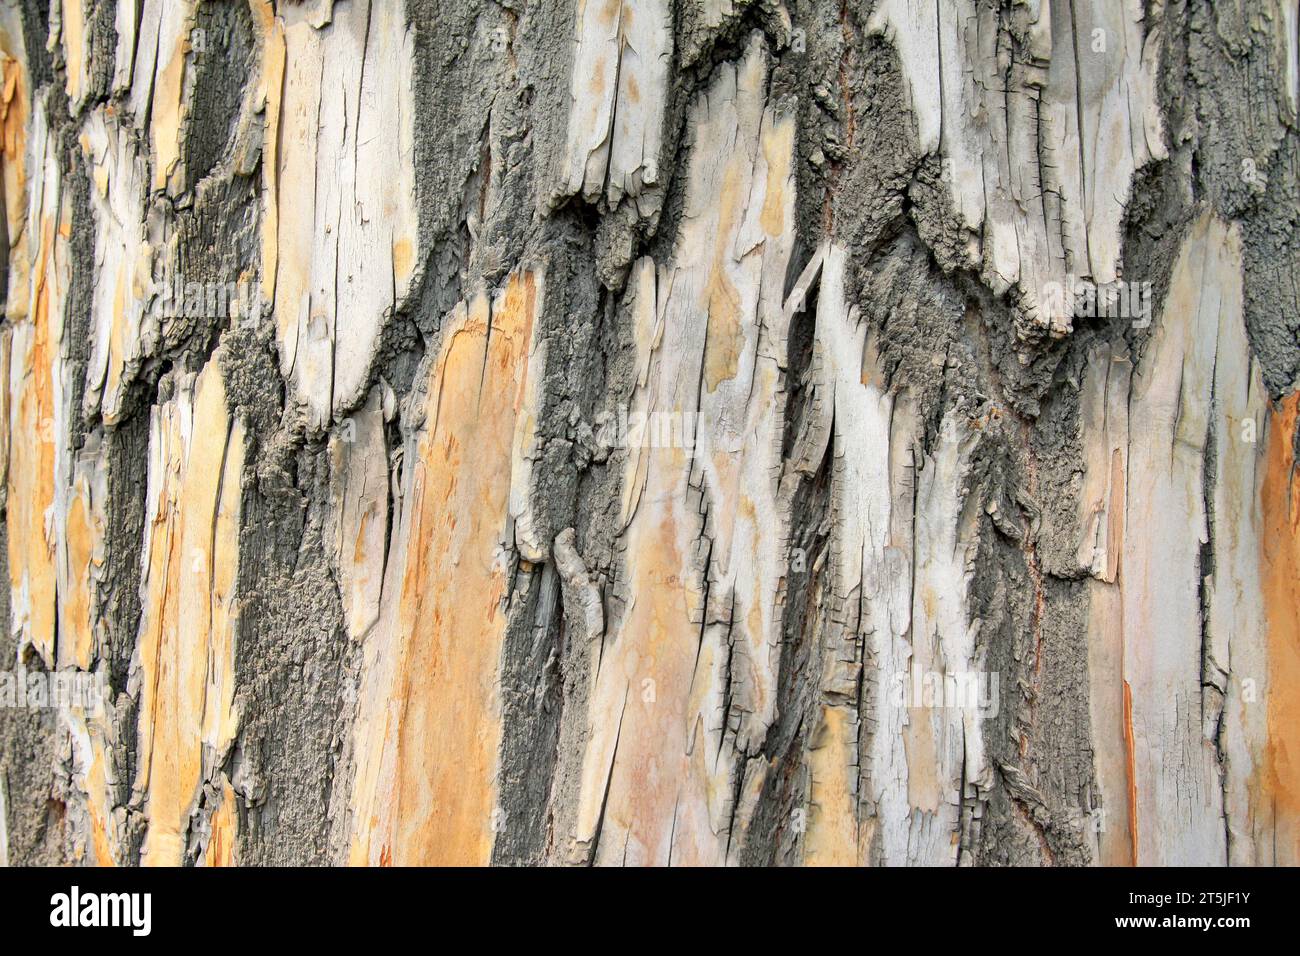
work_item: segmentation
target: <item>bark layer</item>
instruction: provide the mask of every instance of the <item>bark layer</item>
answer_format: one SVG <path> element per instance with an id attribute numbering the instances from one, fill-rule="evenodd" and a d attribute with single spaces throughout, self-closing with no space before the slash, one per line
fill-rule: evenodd
<path id="1" fill-rule="evenodd" d="M 1297 455 L 1300 80 L 1297 0 L 862 0 L 0 0 L 5 288 L 0 343 L 4 545 L 0 550 L 0 864 L 1292 864 L 1300 862 L 1300 490 Z M 63 678 L 95 690 L 83 701 L 33 699 Z"/>

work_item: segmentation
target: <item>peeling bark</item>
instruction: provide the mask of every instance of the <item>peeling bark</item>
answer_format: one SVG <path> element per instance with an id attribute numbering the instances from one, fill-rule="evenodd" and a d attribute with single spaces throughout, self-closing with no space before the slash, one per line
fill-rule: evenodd
<path id="1" fill-rule="evenodd" d="M 1296 0 L 1124 2 L 920 0 L 509 0 L 0 0 L 0 118 L 6 308 L 0 330 L 0 468 L 3 480 L 0 694 L 24 681 L 23 704 L 0 698 L 0 864 L 1062 865 L 1291 864 L 1299 858 L 1297 441 L 1300 89 Z M 94 680 L 95 700 L 30 702 L 29 678 Z"/>

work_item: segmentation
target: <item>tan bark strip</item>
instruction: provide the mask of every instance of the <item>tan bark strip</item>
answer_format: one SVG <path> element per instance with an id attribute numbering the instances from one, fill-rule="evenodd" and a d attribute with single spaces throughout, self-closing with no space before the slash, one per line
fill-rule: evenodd
<path id="1" fill-rule="evenodd" d="M 773 718 L 779 647 L 778 599 L 789 516 L 779 490 L 785 340 L 788 321 L 780 296 L 793 240 L 792 121 L 764 104 L 767 70 L 761 43 L 754 42 L 739 65 L 726 68 L 692 112 L 698 144 L 691 167 L 683 225 L 670 263 L 659 269 L 647 258 L 634 266 L 633 320 L 640 375 L 628 409 L 620 565 L 614 586 L 621 607 L 611 617 L 592 700 L 591 733 L 584 758 L 576 838 L 600 864 L 720 864 L 739 848 L 728 830 L 744 809 L 732 806 L 743 755 L 757 751 Z"/>
<path id="2" fill-rule="evenodd" d="M 74 861 L 97 866 L 116 866 L 120 861 L 121 841 L 115 825 L 113 796 L 116 782 L 111 776 L 110 750 L 116 743 L 113 731 L 114 722 L 111 701 L 106 701 L 92 709 L 72 708 L 59 714 L 70 738 L 72 761 L 72 777 L 76 790 L 70 803 L 70 812 L 75 812 L 85 820 L 85 826 L 76 827 L 72 854 Z"/>
<path id="3" fill-rule="evenodd" d="M 222 778 L 219 803 L 209 822 L 210 831 L 202 859 L 203 865 L 211 867 L 228 867 L 238 865 L 236 846 L 238 832 L 235 802 L 237 797 L 229 781 Z"/>
<path id="4" fill-rule="evenodd" d="M 1132 365 L 1127 354 L 1101 344 L 1089 354 L 1082 397 L 1082 424 L 1086 470 L 1080 499 L 1082 535 L 1078 551 L 1079 566 L 1089 570 L 1088 590 L 1090 607 L 1088 633 L 1089 700 L 1095 771 L 1100 795 L 1089 819 L 1095 861 L 1102 865 L 1133 865 L 1132 808 L 1130 798 L 1132 748 L 1129 693 L 1123 678 L 1123 605 L 1118 579 L 1120 559 L 1125 539 L 1125 510 L 1129 439 L 1128 399 Z"/>
<path id="5" fill-rule="evenodd" d="M 26 300 L 30 267 L 29 238 L 25 229 L 28 212 L 26 157 L 28 124 L 31 107 L 29 85 L 22 45 L 22 23 L 19 9 L 11 6 L 0 7 L 0 159 L 0 181 L 4 199 L 4 211 L 8 241 L 8 286 L 6 290 L 6 318 L 13 322 L 28 315 Z M 12 329 L 6 324 L 0 331 L 0 369 L 4 370 L 5 382 L 0 391 L 0 480 L 7 492 L 13 394 L 8 380 L 12 353 Z"/>
<path id="6" fill-rule="evenodd" d="M 264 165 L 264 208 L 271 214 L 263 252 L 263 280 L 273 282 L 281 366 L 316 424 L 324 424 L 361 399 L 384 318 L 408 293 L 414 269 L 417 225 L 414 201 L 413 88 L 413 33 L 407 30 L 402 4 L 356 0 L 333 8 L 319 1 L 281 7 L 274 27 L 262 11 L 268 152 Z"/>
<path id="7" fill-rule="evenodd" d="M 117 44 L 115 54 L 112 90 L 116 95 L 128 92 L 133 78 L 135 54 L 138 37 L 137 25 L 139 21 L 139 9 L 144 0 L 118 0 L 115 11 L 115 29 L 117 37 Z"/>
<path id="8" fill-rule="evenodd" d="M 1226 861 L 1221 788 L 1214 745 L 1203 733 L 1201 718 L 1201 676 L 1200 549 L 1207 536 L 1203 473 L 1219 309 L 1215 288 L 1232 280 L 1232 269 L 1222 248 L 1227 238 L 1223 227 L 1205 216 L 1184 243 L 1157 329 L 1134 375 L 1130 408 L 1131 432 L 1125 541 L 1122 560 L 1124 678 L 1130 690 L 1135 780 L 1134 821 L 1138 864 L 1221 864 Z"/>
<path id="9" fill-rule="evenodd" d="M 1123 680 L 1123 726 L 1127 779 L 1127 819 L 1129 839 L 1128 858 L 1131 865 L 1135 865 L 1139 855 L 1139 830 L 1138 825 L 1136 743 L 1133 728 L 1132 688 L 1127 680 Z"/>
<path id="10" fill-rule="evenodd" d="M 499 690 L 500 657 L 507 622 L 504 605 L 510 586 L 504 549 L 513 547 L 509 500 L 517 420 L 533 412 L 526 409 L 533 328 L 542 306 L 542 277 L 538 271 L 513 272 L 502 295 L 490 303 L 485 293 L 458 307 L 445 323 L 442 348 L 432 367 L 420 431 L 408 438 L 400 522 L 394 535 L 381 624 L 366 638 L 360 710 L 354 735 L 357 758 L 351 861 L 363 864 L 487 864 L 493 847 L 497 755 L 501 737 Z"/>
<path id="11" fill-rule="evenodd" d="M 24 292 L 29 268 L 25 225 L 28 214 L 27 169 L 28 126 L 32 107 L 30 85 L 22 42 L 22 24 L 16 7 L 5 7 L 0 13 L 0 78 L 4 82 L 0 92 L 0 134 L 3 138 L 0 165 L 3 169 L 4 200 L 10 260 L 8 314 L 11 318 L 26 314 L 25 308 L 17 304 L 26 302 L 26 295 L 15 296 L 15 292 Z"/>
<path id="12" fill-rule="evenodd" d="M 142 801 L 148 827 L 140 861 L 147 865 L 177 865 L 182 861 L 189 818 L 205 779 L 211 777 L 234 739 L 237 723 L 234 705 L 234 657 L 238 613 L 234 589 L 238 562 L 238 528 L 244 448 L 243 424 L 233 421 L 227 408 L 218 351 L 198 375 L 186 374 L 176 384 L 176 396 L 152 410 L 142 582 L 142 621 L 129 685 L 140 699 L 139 764 L 132 800 Z"/>
<path id="13" fill-rule="evenodd" d="M 98 657 L 100 632 L 98 611 L 99 587 L 104 561 L 104 533 L 107 522 L 107 464 L 102 436 L 97 432 L 89 435 L 71 466 L 71 488 L 63 493 L 54 520 L 59 530 L 57 551 L 59 600 L 60 666 L 90 670 Z"/>
<path id="14" fill-rule="evenodd" d="M 1092 571 L 1089 656 L 1095 763 L 1103 813 L 1095 850 L 1102 864 L 1168 861 L 1254 863 L 1269 851 L 1271 823 L 1251 786 L 1268 745 L 1266 711 L 1254 698 L 1267 670 L 1259 551 L 1262 527 L 1256 500 L 1265 400 L 1261 373 L 1251 354 L 1243 319 L 1240 239 L 1232 230 L 1206 214 L 1196 223 L 1181 252 L 1159 327 L 1131 381 L 1128 360 L 1102 345 L 1091 353 L 1084 402 L 1085 475 L 1079 563 Z M 1201 545 L 1209 544 L 1210 561 L 1202 562 Z M 1213 471 L 1204 473 L 1210 447 Z"/>
<path id="15" fill-rule="evenodd" d="M 1300 106 L 1300 0 L 1277 0 L 1278 26 L 1276 33 L 1278 44 L 1278 58 L 1279 72 L 1283 74 L 1285 81 L 1282 86 L 1291 115 L 1295 117 Z"/>
<path id="16" fill-rule="evenodd" d="M 879 592 L 864 593 L 867 574 L 880 568 L 890 538 L 891 469 L 889 425 L 894 398 L 879 389 L 873 358 L 867 354 L 866 326 L 849 306 L 844 288 L 847 251 L 836 244 L 825 252 L 818 298 L 814 360 L 817 367 L 815 406 L 818 413 L 820 442 L 809 458 L 818 462 L 829 452 L 833 457 L 832 502 L 835 524 L 829 585 L 821 600 L 826 606 L 824 663 L 820 680 L 821 708 L 807 757 L 810 779 L 809 803 L 803 860 L 806 865 L 852 865 L 864 859 L 877 831 L 860 826 L 859 797 L 861 763 L 858 691 L 863 674 L 862 603 Z M 880 775 L 873 774 L 867 799 L 879 807 L 880 826 L 888 828 L 893 817 L 906 817 L 907 767 L 903 736 L 906 719 L 901 710 L 879 715 L 878 748 L 869 758 Z M 897 621 L 883 614 L 872 623 L 882 631 L 882 674 L 907 669 L 905 660 L 895 660 L 895 638 L 906 635 L 911 612 L 906 601 L 885 603 L 882 610 L 898 607 Z M 878 582 L 905 595 L 910 582 L 892 573 Z M 903 542 L 910 554 L 910 528 Z"/>
<path id="17" fill-rule="evenodd" d="M 12 395 L 9 387 L 8 378 L 12 356 L 12 329 L 7 325 L 0 326 L 0 367 L 6 379 L 0 389 L 0 504 L 7 500 L 9 465 L 9 453 L 12 421 L 11 414 Z"/>
<path id="18" fill-rule="evenodd" d="M 279 233 L 280 131 L 287 56 L 284 22 L 276 16 L 273 0 L 253 0 L 252 11 L 261 48 L 260 69 L 255 104 L 264 117 L 262 141 L 261 244 L 262 296 L 267 303 L 276 301 L 276 281 L 278 274 Z"/>

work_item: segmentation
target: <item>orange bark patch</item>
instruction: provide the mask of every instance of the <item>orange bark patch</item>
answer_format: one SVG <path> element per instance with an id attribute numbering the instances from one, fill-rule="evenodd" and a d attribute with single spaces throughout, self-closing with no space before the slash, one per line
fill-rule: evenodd
<path id="1" fill-rule="evenodd" d="M 10 582 L 15 605 L 15 624 L 24 623 L 27 637 L 49 665 L 53 646 L 56 606 L 56 574 L 53 551 L 46 534 L 46 513 L 54 503 L 55 415 L 55 384 L 52 364 L 57 344 L 50 341 L 50 318 L 53 290 L 48 270 L 52 268 L 54 227 L 47 218 L 42 224 L 41 248 L 35 270 L 36 284 L 32 322 L 18 325 L 13 338 L 10 377 L 12 423 L 9 434 L 21 438 L 11 442 L 9 471 L 7 475 Z"/>
<path id="2" fill-rule="evenodd" d="M 0 135 L 3 139 L 3 164 L 5 206 L 8 219 L 10 243 L 14 243 L 22 233 L 25 210 L 26 175 L 24 166 L 28 117 L 28 94 L 25 74 L 21 64 L 6 53 L 0 53 L 0 68 L 3 84 L 0 90 Z"/>
<path id="3" fill-rule="evenodd" d="M 427 409 L 427 429 L 418 441 L 410 499 L 411 519 L 397 624 L 404 660 L 396 688 L 401 711 L 396 731 L 396 839 L 391 846 L 396 864 L 488 864 L 492 848 L 497 753 L 501 736 L 498 679 L 506 621 L 502 606 L 508 584 L 499 549 L 506 542 L 513 436 L 524 400 L 530 341 L 539 298 L 535 274 L 514 275 L 492 310 L 483 296 L 459 315 L 460 323 L 449 329 L 435 369 Z"/>
<path id="4" fill-rule="evenodd" d="M 230 867 L 236 865 L 235 849 L 236 829 L 235 795 L 230 783 L 223 779 L 221 789 L 221 802 L 210 821 L 210 837 L 204 853 L 204 864 L 210 867 Z"/>
<path id="5" fill-rule="evenodd" d="M 1124 681 L 1123 688 L 1124 730 L 1126 755 L 1127 761 L 1129 826 L 1131 842 L 1132 861 L 1135 865 L 1138 857 L 1138 832 L 1135 740 L 1133 730 L 1132 697 L 1131 687 L 1128 681 Z"/>
<path id="6" fill-rule="evenodd" d="M 202 783 L 204 746 L 223 754 L 234 736 L 233 681 L 235 627 L 234 602 L 243 446 L 242 427 L 230 423 L 218 362 L 214 356 L 192 386 L 183 387 L 177 397 L 154 410 L 150 439 L 149 495 L 143 581 L 144 601 L 139 647 L 141 678 L 140 767 L 134 786 L 145 793 L 149 826 L 140 860 L 147 865 L 180 865 L 188 819 Z"/>
<path id="7" fill-rule="evenodd" d="M 1263 585 L 1268 631 L 1268 658 L 1267 693 L 1269 745 L 1263 766 L 1254 781 L 1257 808 L 1273 807 L 1276 864 L 1295 865 L 1300 862 L 1300 738 L 1297 730 L 1300 726 L 1300 481 L 1294 448 L 1300 393 L 1293 393 L 1272 411 L 1261 500 L 1263 518 L 1262 551 Z"/>
<path id="8" fill-rule="evenodd" d="M 66 60 L 66 91 L 69 98 L 75 102 L 81 97 L 83 81 L 85 77 L 86 42 L 85 31 L 85 17 L 82 5 L 83 0 L 62 0 L 62 36 L 64 52 Z"/>

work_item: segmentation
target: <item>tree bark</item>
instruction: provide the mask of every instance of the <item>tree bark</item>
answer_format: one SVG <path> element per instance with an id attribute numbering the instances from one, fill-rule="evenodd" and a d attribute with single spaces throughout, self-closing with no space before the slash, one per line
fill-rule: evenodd
<path id="1" fill-rule="evenodd" d="M 0 345 L 5 574 L 0 576 L 0 864 L 1070 865 L 1300 864 L 1300 293 L 1298 0 L 0 0 L 6 297 Z M 60 699 L 59 678 L 93 692 Z"/>

